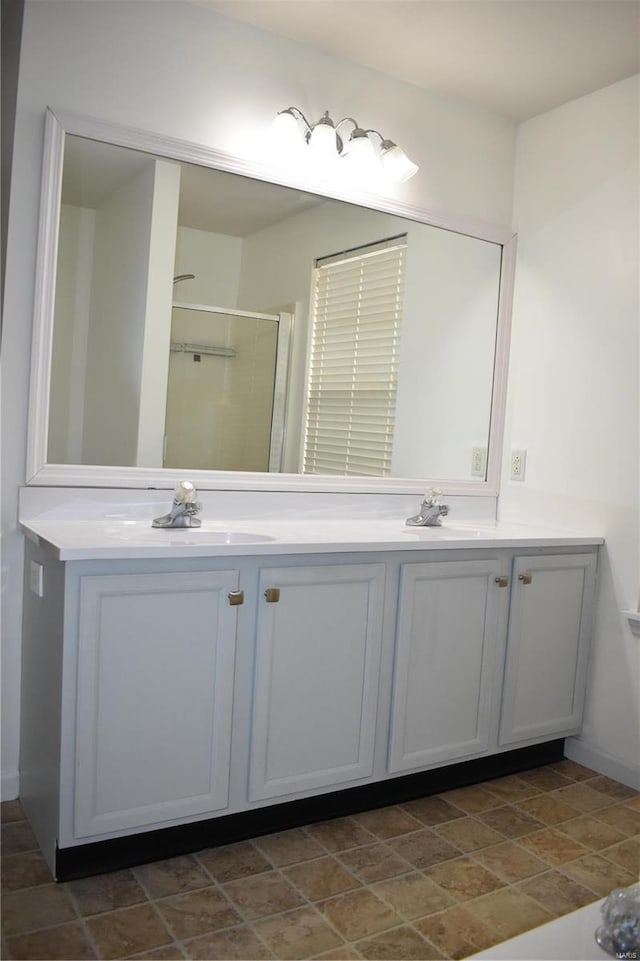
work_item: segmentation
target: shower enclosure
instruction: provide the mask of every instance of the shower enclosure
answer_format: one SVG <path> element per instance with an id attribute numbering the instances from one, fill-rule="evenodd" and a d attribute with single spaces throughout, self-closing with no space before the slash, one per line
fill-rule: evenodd
<path id="1" fill-rule="evenodd" d="M 172 310 L 171 343 L 167 395 L 163 466 L 172 468 L 253 471 L 279 471 L 281 467 L 291 315 L 286 313 L 258 313 L 205 305 L 174 302 Z"/>

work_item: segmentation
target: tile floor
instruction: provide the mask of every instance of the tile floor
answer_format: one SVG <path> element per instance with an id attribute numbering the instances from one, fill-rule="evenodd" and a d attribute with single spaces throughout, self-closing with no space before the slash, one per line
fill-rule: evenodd
<path id="1" fill-rule="evenodd" d="M 218 959 L 460 959 L 602 897 L 613 888 L 638 881 L 640 865 L 640 794 L 566 759 L 535 770 L 385 808 L 78 881 L 54 884 L 17 801 L 3 804 L 2 915 L 2 958 L 78 961 L 95 958 Z"/>

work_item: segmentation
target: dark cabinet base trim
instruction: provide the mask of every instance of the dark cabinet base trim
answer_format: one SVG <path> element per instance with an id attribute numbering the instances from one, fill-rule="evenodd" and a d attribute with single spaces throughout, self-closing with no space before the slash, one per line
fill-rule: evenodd
<path id="1" fill-rule="evenodd" d="M 549 742 L 374 783 L 197 822 L 56 850 L 56 877 L 59 882 L 129 867 L 139 864 L 189 853 L 299 826 L 434 794 L 497 777 L 537 767 L 563 759 L 564 738 Z"/>

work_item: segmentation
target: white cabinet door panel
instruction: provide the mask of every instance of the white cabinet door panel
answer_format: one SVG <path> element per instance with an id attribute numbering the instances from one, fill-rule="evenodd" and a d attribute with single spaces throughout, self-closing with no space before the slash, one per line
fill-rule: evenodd
<path id="1" fill-rule="evenodd" d="M 88 575 L 81 578 L 80 598 L 76 733 L 75 835 L 79 838 L 225 808 L 227 801 L 236 624 L 236 609 L 229 606 L 227 594 L 238 587 L 237 571 L 152 574 Z"/>
<path id="2" fill-rule="evenodd" d="M 582 722 L 590 627 L 590 603 L 595 575 L 596 559 L 594 554 L 577 555 L 550 555 L 516 558 L 514 564 L 500 736 L 500 744 L 508 744 L 527 739 L 576 731 Z"/>
<path id="3" fill-rule="evenodd" d="M 261 572 L 250 762 L 250 800 L 268 798 L 352 780 L 372 775 L 380 658 L 385 565 L 379 564 L 343 564 L 302 568 L 265 569 Z M 268 604 L 263 595 L 267 588 L 277 588 L 280 592 L 279 601 Z"/>
<path id="4" fill-rule="evenodd" d="M 491 560 L 402 565 L 394 674 L 389 771 L 398 772 L 428 766 L 437 762 L 482 753 L 489 746 L 493 668 L 498 640 L 497 629 L 496 579 L 501 573 L 500 561 Z"/>

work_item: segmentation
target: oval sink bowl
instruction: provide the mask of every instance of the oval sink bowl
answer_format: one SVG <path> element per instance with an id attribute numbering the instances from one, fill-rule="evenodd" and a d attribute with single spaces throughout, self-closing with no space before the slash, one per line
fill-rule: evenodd
<path id="1" fill-rule="evenodd" d="M 248 544 L 272 542 L 275 538 L 271 536 L 251 532 L 211 530 L 204 527 L 199 528 L 166 529 L 165 533 L 169 533 L 176 538 L 175 544 L 179 542 L 179 538 L 183 535 L 186 537 L 196 536 L 199 541 L 206 541 L 211 544 L 227 544 L 231 545 L 238 544 Z"/>
<path id="2" fill-rule="evenodd" d="M 406 527 L 404 530 L 406 534 L 422 537 L 459 538 L 472 538 L 480 536 L 480 531 L 470 528 L 458 528 L 443 525 L 439 526 L 428 526 Z"/>

